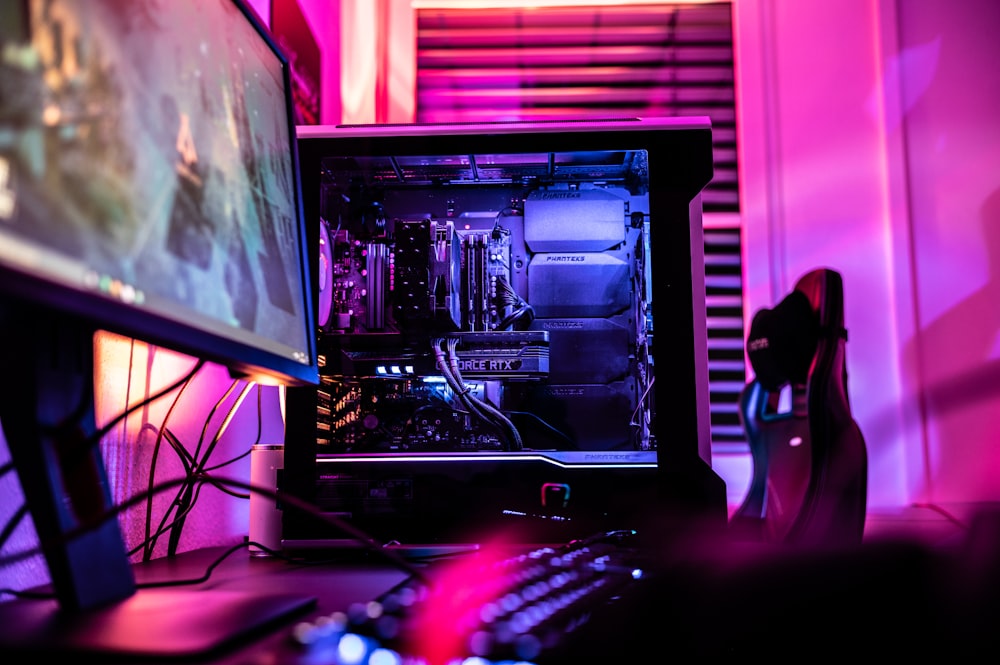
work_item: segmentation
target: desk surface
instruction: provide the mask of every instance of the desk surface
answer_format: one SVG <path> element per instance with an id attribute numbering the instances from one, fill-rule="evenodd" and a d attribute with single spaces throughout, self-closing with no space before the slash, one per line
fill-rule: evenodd
<path id="1" fill-rule="evenodd" d="M 212 570 L 209 580 L 192 585 L 142 588 L 147 583 L 200 579 L 228 548 L 206 548 L 134 566 L 140 588 L 135 597 L 115 608 L 66 617 L 49 600 L 18 600 L 0 604 L 0 651 L 52 652 L 72 654 L 74 664 L 92 662 L 155 662 L 215 663 L 221 665 L 257 663 L 299 665 L 306 654 L 290 639 L 294 624 L 347 609 L 353 604 L 373 600 L 410 576 L 410 572 L 376 555 L 354 555 L 350 561 L 293 563 L 281 559 L 251 556 L 244 548 L 233 553 Z M 228 641 L 203 653 L 206 645 L 214 644 L 222 631 Z M 163 653 L 146 655 L 145 650 L 169 645 Z M 126 655 L 108 656 L 107 649 L 126 651 Z"/>

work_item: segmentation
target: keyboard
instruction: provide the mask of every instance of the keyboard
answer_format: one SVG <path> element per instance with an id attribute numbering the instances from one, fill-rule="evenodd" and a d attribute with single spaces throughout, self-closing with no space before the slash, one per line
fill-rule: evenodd
<path id="1" fill-rule="evenodd" d="M 601 621 L 630 588 L 643 582 L 643 568 L 635 566 L 635 554 L 626 544 L 628 532 L 610 532 L 563 545 L 536 547 L 513 553 L 507 549 L 480 548 L 476 553 L 428 563 L 425 576 L 412 577 L 379 598 L 294 626 L 291 636 L 303 652 L 302 662 L 321 662 L 333 665 L 507 665 L 544 665 L 588 656 L 579 652 L 589 625 Z M 600 632 L 600 624 L 591 633 Z"/>

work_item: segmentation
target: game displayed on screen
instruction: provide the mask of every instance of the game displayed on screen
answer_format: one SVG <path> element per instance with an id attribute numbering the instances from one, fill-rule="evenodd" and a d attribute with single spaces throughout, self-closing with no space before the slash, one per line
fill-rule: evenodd
<path id="1" fill-rule="evenodd" d="M 11 11 L 0 30 L 3 44 L 0 131 L 0 247 L 4 260 L 57 281 L 189 322 L 235 339 L 266 339 L 273 352 L 295 357 L 308 348 L 302 281 L 296 183 L 281 62 L 230 1 L 166 2 L 159 0 L 38 0 L 25 3 L 23 12 Z"/>

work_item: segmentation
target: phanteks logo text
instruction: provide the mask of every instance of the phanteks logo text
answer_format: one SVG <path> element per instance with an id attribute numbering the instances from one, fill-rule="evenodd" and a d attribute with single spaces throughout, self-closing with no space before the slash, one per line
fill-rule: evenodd
<path id="1" fill-rule="evenodd" d="M 574 198 L 581 198 L 581 194 L 578 192 L 547 192 L 538 194 L 535 198 L 538 200 L 561 200 Z"/>
<path id="2" fill-rule="evenodd" d="M 545 257 L 545 262 L 581 262 L 586 261 L 586 257 L 582 255 L 550 255 Z"/>

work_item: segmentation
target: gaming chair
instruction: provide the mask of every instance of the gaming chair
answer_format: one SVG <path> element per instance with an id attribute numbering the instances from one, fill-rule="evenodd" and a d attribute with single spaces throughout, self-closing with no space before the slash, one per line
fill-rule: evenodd
<path id="1" fill-rule="evenodd" d="M 753 316 L 746 352 L 755 375 L 740 394 L 740 418 L 749 441 L 753 467 L 748 494 L 729 520 L 731 531 L 741 538 L 768 542 L 842 546 L 860 544 L 863 535 L 867 500 L 867 454 L 865 441 L 850 409 L 845 358 L 844 298 L 842 276 L 834 270 L 823 268 L 811 271 L 800 278 L 791 292 L 772 309 L 762 309 Z"/>

